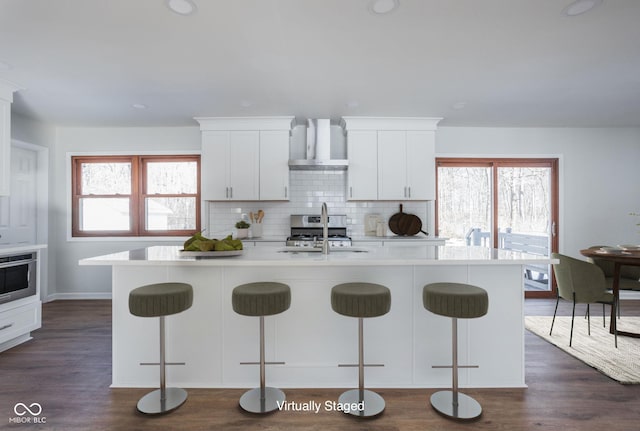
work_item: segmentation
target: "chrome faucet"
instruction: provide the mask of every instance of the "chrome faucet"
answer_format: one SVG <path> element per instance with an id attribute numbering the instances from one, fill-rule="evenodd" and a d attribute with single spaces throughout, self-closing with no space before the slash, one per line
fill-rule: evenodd
<path id="1" fill-rule="evenodd" d="M 329 255 L 328 229 L 328 224 L 329 220 L 327 207 L 326 203 L 323 203 L 321 213 L 321 222 L 323 225 L 323 233 L 322 250 L 322 254 Z"/>

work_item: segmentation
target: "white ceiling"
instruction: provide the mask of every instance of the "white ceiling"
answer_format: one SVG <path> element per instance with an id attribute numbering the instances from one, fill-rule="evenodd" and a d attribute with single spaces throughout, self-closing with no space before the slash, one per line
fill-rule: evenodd
<path id="1" fill-rule="evenodd" d="M 0 0 L 0 61 L 11 66 L 0 70 L 0 77 L 24 87 L 15 96 L 14 111 L 39 120 L 63 126 L 160 126 L 197 125 L 194 116 L 294 115 L 301 118 L 338 118 L 342 116 L 444 116 L 440 125 L 521 126 L 640 126 L 640 0 L 606 0 L 598 7 L 579 17 L 565 17 L 561 11 L 573 0 L 400 0 L 400 8 L 383 17 L 368 12 L 369 0 L 196 0 L 198 13 L 187 17 L 170 12 L 162 0 Z M 459 101 L 467 103 L 463 109 L 453 109 Z M 135 103 L 147 105 L 147 109 L 133 109 Z"/>

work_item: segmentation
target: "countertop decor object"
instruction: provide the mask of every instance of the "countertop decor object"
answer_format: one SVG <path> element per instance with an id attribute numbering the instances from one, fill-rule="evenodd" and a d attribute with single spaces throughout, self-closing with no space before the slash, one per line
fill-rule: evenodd
<path id="1" fill-rule="evenodd" d="M 235 226 L 237 230 L 237 238 L 239 239 L 243 239 L 248 237 L 248 231 L 251 224 L 243 220 L 239 220 L 235 225 Z"/>

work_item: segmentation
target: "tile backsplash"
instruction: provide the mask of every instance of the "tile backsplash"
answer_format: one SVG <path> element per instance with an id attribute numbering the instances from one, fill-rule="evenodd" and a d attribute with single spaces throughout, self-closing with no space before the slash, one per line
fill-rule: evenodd
<path id="1" fill-rule="evenodd" d="M 366 214 L 380 214 L 386 221 L 399 210 L 399 203 L 403 203 L 405 212 L 417 215 L 422 221 L 424 230 L 432 234 L 432 202 L 390 201 L 346 201 L 347 171 L 334 171 L 292 170 L 290 174 L 290 201 L 260 201 L 208 202 L 208 226 L 203 226 L 211 237 L 221 237 L 235 232 L 234 225 L 240 219 L 242 214 L 256 213 L 260 208 L 266 213 L 263 222 L 263 238 L 285 239 L 289 234 L 289 215 L 294 214 L 320 214 L 322 203 L 326 201 L 330 214 L 346 214 L 348 218 L 348 234 L 353 238 L 364 237 L 364 222 Z M 393 234 L 388 230 L 388 236 Z"/>

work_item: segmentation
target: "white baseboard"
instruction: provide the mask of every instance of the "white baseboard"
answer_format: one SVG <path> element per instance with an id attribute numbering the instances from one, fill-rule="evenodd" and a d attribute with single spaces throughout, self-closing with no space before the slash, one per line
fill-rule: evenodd
<path id="1" fill-rule="evenodd" d="M 76 293 L 57 293 L 49 295 L 45 298 L 44 302 L 49 302 L 57 300 L 111 300 L 112 296 L 111 292 L 106 293 L 104 292 L 80 292 Z"/>

